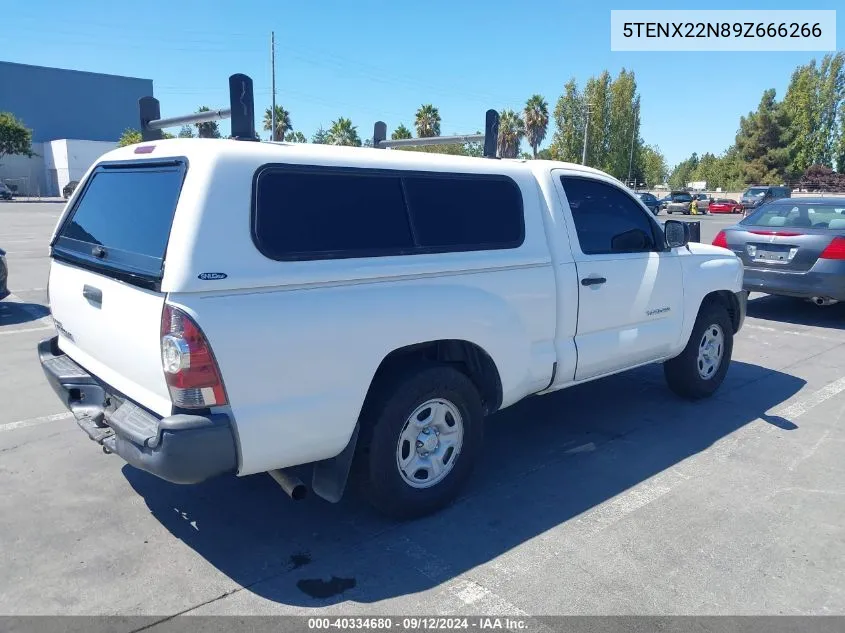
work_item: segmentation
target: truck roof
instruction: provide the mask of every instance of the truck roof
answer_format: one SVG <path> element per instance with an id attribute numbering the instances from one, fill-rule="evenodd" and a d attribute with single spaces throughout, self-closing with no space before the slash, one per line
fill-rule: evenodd
<path id="1" fill-rule="evenodd" d="M 217 156 L 236 156 L 262 163 L 284 161 L 286 157 L 306 158 L 315 160 L 320 164 L 331 164 L 337 161 L 345 164 L 354 163 L 363 167 L 385 168 L 385 163 L 395 164 L 396 168 L 406 168 L 472 171 L 476 170 L 483 173 L 524 169 L 533 173 L 535 169 L 545 170 L 561 168 L 607 177 L 606 173 L 587 166 L 559 161 L 515 159 L 493 159 L 451 155 L 427 152 L 303 143 L 271 142 L 253 142 L 229 139 L 180 139 L 176 138 L 144 142 L 115 149 L 102 156 L 100 161 L 116 161 L 146 159 L 153 159 L 159 156 L 190 156 L 200 153 L 206 158 Z"/>

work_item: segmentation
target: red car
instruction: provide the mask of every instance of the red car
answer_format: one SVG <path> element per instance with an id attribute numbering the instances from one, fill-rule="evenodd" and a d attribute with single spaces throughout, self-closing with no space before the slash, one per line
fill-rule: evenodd
<path id="1" fill-rule="evenodd" d="M 742 213 L 742 205 L 732 199 L 716 199 L 709 205 L 708 209 L 710 213 Z"/>

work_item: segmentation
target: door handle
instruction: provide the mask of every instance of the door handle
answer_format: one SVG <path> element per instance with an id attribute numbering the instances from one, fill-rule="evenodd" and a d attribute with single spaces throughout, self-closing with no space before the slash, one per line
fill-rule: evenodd
<path id="1" fill-rule="evenodd" d="M 606 278 L 602 277 L 589 277 L 581 280 L 581 285 L 587 286 L 600 285 L 606 283 Z"/>
<path id="2" fill-rule="evenodd" d="M 102 291 L 96 287 L 90 286 L 86 284 L 83 288 L 83 297 L 89 301 L 93 303 L 98 305 L 98 306 L 102 304 Z"/>

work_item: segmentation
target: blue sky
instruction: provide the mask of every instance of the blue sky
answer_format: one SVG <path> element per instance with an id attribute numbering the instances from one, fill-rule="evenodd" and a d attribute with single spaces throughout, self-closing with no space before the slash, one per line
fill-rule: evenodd
<path id="1" fill-rule="evenodd" d="M 151 78 L 165 117 L 192 111 L 198 106 L 224 107 L 227 103 L 227 76 L 238 71 L 251 75 L 256 87 L 256 116 L 270 104 L 269 31 L 276 30 L 276 100 L 290 111 L 294 127 L 310 137 L 319 125 L 326 127 L 338 116 L 350 117 L 363 137 L 371 136 L 373 122 L 382 118 L 391 130 L 401 122 L 411 127 L 417 106 L 431 101 L 441 110 L 443 134 L 474 132 L 482 128 L 485 109 L 520 108 L 532 93 L 544 94 L 552 110 L 565 82 L 574 75 L 581 87 L 589 77 L 607 69 L 614 75 L 623 67 L 634 70 L 642 97 L 641 134 L 645 142 L 660 146 L 671 166 L 694 151 L 719 153 L 733 141 L 740 116 L 755 108 L 764 89 L 775 88 L 781 97 L 794 67 L 824 53 L 682 53 L 610 52 L 610 9 L 631 7 L 630 3 L 463 0 L 412 2 L 406 0 L 298 1 L 235 0 L 210 10 L 211 3 L 192 0 L 144 1 L 85 0 L 80 2 L 33 0 L 18 5 L 6 21 L 0 46 L 0 60 Z M 841 3 L 821 0 L 803 8 L 801 3 L 772 0 L 765 2 L 709 2 L 707 9 L 835 9 Z M 705 8 L 698 2 L 639 2 L 636 9 Z M 838 48 L 845 48 L 844 11 L 836 28 Z"/>

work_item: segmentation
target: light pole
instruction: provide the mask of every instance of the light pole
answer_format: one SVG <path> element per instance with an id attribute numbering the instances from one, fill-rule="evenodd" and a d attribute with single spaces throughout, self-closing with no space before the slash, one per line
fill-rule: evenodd
<path id="1" fill-rule="evenodd" d="M 639 105 L 638 103 L 633 112 L 631 143 L 629 162 L 628 182 L 631 180 L 632 163 L 633 157 L 634 143 L 636 127 L 637 119 L 639 111 Z"/>
<path id="2" fill-rule="evenodd" d="M 275 99 L 276 95 L 275 86 L 275 42 L 274 31 L 271 31 L 271 91 L 272 95 L 271 110 L 271 141 L 275 141 L 276 123 L 276 103 Z"/>
<path id="3" fill-rule="evenodd" d="M 583 141 L 582 160 L 582 165 L 586 165 L 587 140 L 588 136 L 588 131 L 590 118 L 592 107 L 592 103 L 586 103 L 586 115 L 584 137 Z"/>

